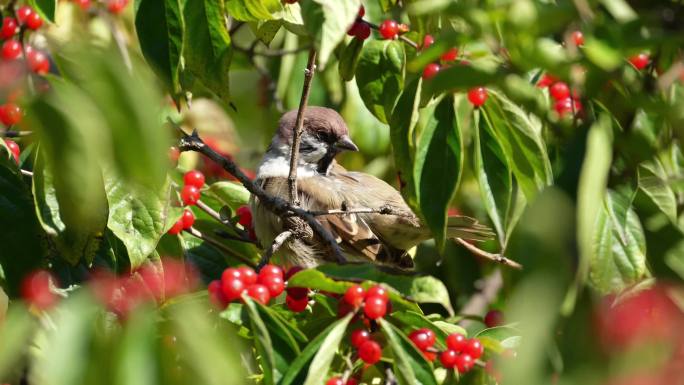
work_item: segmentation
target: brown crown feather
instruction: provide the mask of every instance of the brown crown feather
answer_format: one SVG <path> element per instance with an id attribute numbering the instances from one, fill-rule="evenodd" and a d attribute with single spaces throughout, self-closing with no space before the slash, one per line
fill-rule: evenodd
<path id="1" fill-rule="evenodd" d="M 326 107 L 310 106 L 305 108 L 303 126 L 304 132 L 314 133 L 319 132 L 326 132 L 333 135 L 336 139 L 348 135 L 348 128 L 344 120 L 337 111 Z M 278 135 L 289 143 L 291 142 L 296 121 L 298 110 L 292 110 L 285 113 L 279 121 Z"/>

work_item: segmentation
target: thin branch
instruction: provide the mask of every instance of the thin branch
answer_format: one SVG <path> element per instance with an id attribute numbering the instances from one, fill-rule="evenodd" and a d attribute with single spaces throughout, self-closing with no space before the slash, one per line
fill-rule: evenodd
<path id="1" fill-rule="evenodd" d="M 523 266 L 516 262 L 507 258 L 501 254 L 490 253 L 480 249 L 464 240 L 460 238 L 456 238 L 456 241 L 466 248 L 474 254 L 480 257 L 520 270 L 522 270 Z"/>
<path id="2" fill-rule="evenodd" d="M 219 241 L 208 235 L 201 232 L 193 227 L 189 229 L 183 230 L 194 236 L 212 245 L 230 256 L 240 260 L 249 266 L 255 269 L 256 264 L 251 260 L 242 255 L 235 252 L 229 248 Z"/>
<path id="3" fill-rule="evenodd" d="M 503 286 L 503 279 L 500 268 L 497 268 L 489 275 L 482 280 L 480 286 L 480 291 L 472 296 L 464 306 L 460 309 L 459 314 L 464 314 L 483 315 L 491 303 L 495 300 L 498 293 Z M 466 326 L 474 321 L 467 318 L 459 322 L 462 326 Z"/>
<path id="4" fill-rule="evenodd" d="M 309 53 L 308 61 L 304 76 L 304 83 L 298 111 L 293 132 L 290 159 L 290 165 L 288 180 L 290 201 L 295 206 L 299 206 L 297 183 L 297 178 L 298 158 L 301 139 L 303 129 L 304 111 L 308 102 L 311 86 L 315 70 L 316 51 L 312 48 Z"/>
<path id="5" fill-rule="evenodd" d="M 248 178 L 232 160 L 225 157 L 215 151 L 205 144 L 195 130 L 192 135 L 186 134 L 179 126 L 169 119 L 169 123 L 176 127 L 183 135 L 180 141 L 179 147 L 180 151 L 193 151 L 198 152 L 220 165 L 225 170 L 232 175 L 252 194 L 258 198 L 260 202 L 266 209 L 279 216 L 285 217 L 291 213 L 302 219 L 311 229 L 311 230 L 329 245 L 338 263 L 346 263 L 346 259 L 339 245 L 331 233 L 321 225 L 316 218 L 305 210 L 294 206 L 283 199 L 278 197 L 272 196 Z"/>
<path id="6" fill-rule="evenodd" d="M 244 238 L 240 236 L 228 233 L 228 232 L 221 230 L 214 230 L 214 234 L 222 238 L 230 240 L 243 242 L 247 243 L 251 243 L 258 247 L 259 248 L 261 248 L 260 244 L 255 240 Z"/>
<path id="7" fill-rule="evenodd" d="M 8 131 L 0 132 L 0 137 L 13 138 L 23 137 L 32 135 L 34 133 L 31 131 L 26 131 L 6 130 Z"/>
<path id="8" fill-rule="evenodd" d="M 245 242 L 254 243 L 256 242 L 250 239 L 249 238 L 247 232 L 243 230 L 238 228 L 228 221 L 224 221 L 221 217 L 221 215 L 212 208 L 200 200 L 197 200 L 196 207 L 203 211 L 216 220 L 232 230 L 238 235 L 233 239 L 238 240 Z"/>
<path id="9" fill-rule="evenodd" d="M 312 46 L 307 44 L 293 49 L 266 50 L 262 51 L 257 51 L 255 45 L 250 46 L 250 48 L 243 47 L 235 45 L 232 46 L 235 50 L 247 53 L 249 55 L 269 57 L 278 57 L 287 55 L 292 54 L 296 54 L 310 49 Z"/>
<path id="10" fill-rule="evenodd" d="M 264 252 L 260 261 L 257 268 L 259 269 L 264 266 L 268 263 L 275 252 L 289 239 L 295 235 L 291 230 L 286 230 L 278 235 L 274 240 L 268 249 Z"/>

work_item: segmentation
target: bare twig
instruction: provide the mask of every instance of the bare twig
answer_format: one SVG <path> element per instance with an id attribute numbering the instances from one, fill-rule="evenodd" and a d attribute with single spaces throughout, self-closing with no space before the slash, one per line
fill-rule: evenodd
<path id="1" fill-rule="evenodd" d="M 290 166 L 288 178 L 289 192 L 290 202 L 295 206 L 299 206 L 297 183 L 297 178 L 298 158 L 301 139 L 303 129 L 304 113 L 308 100 L 315 69 L 316 51 L 312 48 L 309 53 L 307 67 L 305 71 L 304 83 L 298 111 L 293 132 L 290 159 Z"/>
<path id="2" fill-rule="evenodd" d="M 189 229 L 185 230 L 192 235 L 210 244 L 218 249 L 235 258 L 240 260 L 249 266 L 255 269 L 256 264 L 251 260 L 238 253 L 235 252 L 223 244 L 219 241 L 208 235 L 201 232 L 193 227 Z"/>
<path id="3" fill-rule="evenodd" d="M 205 144 L 198 135 L 195 130 L 192 135 L 186 134 L 183 130 L 172 121 L 168 121 L 173 125 L 184 135 L 181 139 L 179 146 L 180 151 L 197 151 L 218 164 L 225 170 L 235 177 L 249 192 L 258 198 L 260 202 L 266 209 L 279 216 L 283 217 L 293 214 L 302 219 L 311 229 L 311 230 L 329 245 L 333 254 L 339 263 L 345 263 L 346 259 L 344 256 L 340 247 L 332 234 L 320 224 L 316 218 L 305 210 L 294 206 L 281 198 L 272 196 L 247 177 L 234 162 L 218 153 Z"/>
<path id="4" fill-rule="evenodd" d="M 255 45 L 250 46 L 249 48 L 233 45 L 233 48 L 237 51 L 245 52 L 249 55 L 269 57 L 278 57 L 293 54 L 299 53 L 310 49 L 312 47 L 308 44 L 292 49 L 266 50 L 261 51 L 257 51 Z"/>
<path id="5" fill-rule="evenodd" d="M 466 248 L 474 254 L 483 258 L 517 269 L 522 270 L 523 266 L 516 262 L 507 258 L 501 254 L 490 253 L 480 249 L 477 247 L 460 238 L 456 238 L 456 241 Z"/>
<path id="6" fill-rule="evenodd" d="M 247 243 L 251 243 L 258 247 L 259 248 L 261 248 L 260 244 L 255 240 L 244 238 L 238 235 L 231 234 L 225 231 L 221 230 L 214 230 L 214 233 L 218 236 L 225 239 L 243 242 Z"/>
<path id="7" fill-rule="evenodd" d="M 286 230 L 278 235 L 267 250 L 265 250 L 259 263 L 257 269 L 259 270 L 268 263 L 275 252 L 290 238 L 295 234 L 291 230 Z"/>
<path id="8" fill-rule="evenodd" d="M 464 306 L 460 310 L 459 314 L 465 314 L 482 315 L 487 310 L 489 306 L 495 299 L 503 284 L 503 279 L 500 269 L 497 268 L 496 270 L 482 280 L 480 286 L 480 291 L 472 296 Z M 466 318 L 459 322 L 462 326 L 466 326 L 474 321 Z"/>
<path id="9" fill-rule="evenodd" d="M 388 366 L 385 370 L 386 377 L 385 381 L 385 385 L 397 385 L 397 381 L 395 376 L 392 370 L 391 371 L 391 367 Z"/>
<path id="10" fill-rule="evenodd" d="M 0 132 L 0 137 L 13 138 L 28 136 L 33 134 L 33 132 L 31 131 L 26 131 L 6 130 L 8 131 Z"/>

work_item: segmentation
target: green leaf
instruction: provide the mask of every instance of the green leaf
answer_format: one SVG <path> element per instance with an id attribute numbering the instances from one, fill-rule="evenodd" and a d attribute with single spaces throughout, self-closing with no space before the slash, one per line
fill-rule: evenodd
<path id="1" fill-rule="evenodd" d="M 283 20 L 267 20 L 267 21 L 259 23 L 255 33 L 256 37 L 266 45 L 268 46 L 272 41 L 280 29 L 283 24 Z"/>
<path id="2" fill-rule="evenodd" d="M 29 5 L 36 9 L 41 16 L 46 19 L 52 22 L 56 21 L 55 20 L 55 16 L 57 7 L 57 0 L 29 0 Z"/>
<path id="3" fill-rule="evenodd" d="M 567 315 L 572 311 L 577 297 L 587 278 L 589 272 L 594 249 L 594 238 L 598 228 L 596 221 L 602 211 L 601 203 L 606 195 L 606 189 L 611 163 L 612 150 L 611 117 L 607 114 L 601 114 L 597 122 L 590 128 L 588 135 L 585 154 L 579 178 L 577 200 L 577 238 L 580 260 L 576 275 L 575 282 L 568 292 L 564 301 L 562 312 Z"/>
<path id="4" fill-rule="evenodd" d="M 307 345 L 300 355 L 294 360 L 281 380 L 280 385 L 288 385 L 302 383 L 306 373 L 306 384 L 319 384 L 323 383 L 328 374 L 330 363 L 344 335 L 353 314 L 350 314 L 332 323 Z"/>
<path id="5" fill-rule="evenodd" d="M 229 15 L 239 21 L 256 21 L 269 20 L 273 18 L 272 14 L 282 10 L 282 6 L 280 0 L 225 0 L 225 8 Z"/>
<path id="6" fill-rule="evenodd" d="M 631 207 L 628 199 L 622 195 L 609 191 L 604 200 L 595 223 L 592 251 L 592 257 L 590 262 L 589 281 L 594 288 L 603 293 L 611 292 L 622 289 L 632 284 L 636 283 L 647 275 L 645 237 L 638 217 Z"/>
<path id="7" fill-rule="evenodd" d="M 245 187 L 238 183 L 225 181 L 220 181 L 214 183 L 209 186 L 209 189 L 206 193 L 216 198 L 221 204 L 229 206 L 230 208 L 234 210 L 243 205 L 245 205 L 249 203 L 250 193 L 245 188 Z"/>
<path id="8" fill-rule="evenodd" d="M 498 235 L 502 246 L 506 245 L 510 230 L 508 226 L 512 207 L 514 203 L 514 188 L 512 173 L 508 162 L 499 143 L 491 135 L 487 129 L 484 119 L 480 119 L 480 111 L 476 110 L 474 114 L 474 155 L 475 159 L 473 163 L 483 203 Z"/>
<path id="9" fill-rule="evenodd" d="M 135 29 L 143 56 L 168 87 L 173 96 L 180 91 L 180 82 L 179 78 L 181 59 L 183 47 L 183 38 L 184 28 L 181 10 L 181 0 L 136 0 Z"/>
<path id="10" fill-rule="evenodd" d="M 353 80 L 364 44 L 364 40 L 353 38 L 345 48 L 340 57 L 338 67 L 341 78 L 346 81 Z"/>
<path id="11" fill-rule="evenodd" d="M 133 312 L 125 327 L 118 343 L 116 355 L 114 359 L 116 370 L 114 374 L 114 383 L 124 385 L 141 385 L 152 384 L 156 382 L 157 376 L 155 372 L 148 369 L 156 366 L 157 362 L 156 358 L 155 343 L 158 337 L 158 333 L 156 321 L 156 315 L 151 311 L 146 310 Z"/>
<path id="12" fill-rule="evenodd" d="M 624 0 L 600 0 L 600 3 L 602 3 L 611 15 L 617 20 L 622 23 L 626 23 L 638 18 L 638 16 L 629 4 Z"/>
<path id="13" fill-rule="evenodd" d="M 436 76 L 425 82 L 425 91 L 427 95 L 438 95 L 445 91 L 460 90 L 467 90 L 474 87 L 484 86 L 495 81 L 499 76 L 495 67 L 460 63 L 456 63 L 438 72 Z M 419 56 L 414 60 L 421 60 Z"/>
<path id="14" fill-rule="evenodd" d="M 299 354 L 299 350 L 294 351 L 290 345 L 283 340 L 280 334 L 271 334 L 269 326 L 262 318 L 262 313 L 256 303 L 250 297 L 244 297 L 245 304 L 249 315 L 252 326 L 251 330 L 254 334 L 254 341 L 259 357 L 259 361 L 262 367 L 263 376 L 263 380 L 266 385 L 274 385 L 279 382 L 288 369 L 289 363 L 296 359 Z"/>
<path id="15" fill-rule="evenodd" d="M 400 190 L 404 199 L 411 208 L 416 212 L 420 212 L 420 207 L 418 201 L 413 172 L 413 166 L 415 155 L 415 149 L 414 130 L 419 118 L 419 109 L 422 79 L 418 77 L 404 89 L 391 116 L 390 123 L 390 136 L 392 144 L 393 156 L 398 175 Z"/>
<path id="16" fill-rule="evenodd" d="M 316 385 L 324 383 L 329 376 L 329 371 L 332 361 L 345 334 L 348 325 L 354 314 L 350 313 L 334 324 L 336 326 L 325 333 L 325 338 L 321 343 L 316 354 L 313 358 L 309 367 L 307 376 L 304 385 Z"/>
<path id="17" fill-rule="evenodd" d="M 400 385 L 436 385 L 437 381 L 434 376 L 430 363 L 426 360 L 424 356 L 406 336 L 398 329 L 393 325 L 384 319 L 379 319 L 379 324 L 393 353 L 394 361 L 393 365 L 395 374 Z"/>
<path id="18" fill-rule="evenodd" d="M 454 105 L 455 101 L 452 95 L 448 95 L 441 100 L 428 119 L 419 136 L 416 150 L 414 166 L 414 176 L 418 200 L 423 215 L 434 236 L 438 249 L 442 250 L 446 241 L 447 209 L 456 191 L 462 171 L 463 163 L 463 146 L 461 130 L 459 126 Z"/>
<path id="19" fill-rule="evenodd" d="M 54 184 L 54 174 L 42 158 L 40 151 L 34 169 L 32 188 L 37 217 L 43 229 L 52 239 L 61 257 L 74 265 L 83 259 L 87 264 L 91 263 L 101 244 L 107 223 L 108 209 L 101 210 L 99 220 L 89 223 L 73 223 L 68 226 L 63 222 L 59 203 Z"/>
<path id="20" fill-rule="evenodd" d="M 187 70 L 207 88 L 213 92 L 225 102 L 230 102 L 229 83 L 229 69 L 232 56 L 231 39 L 225 23 L 225 11 L 223 2 L 214 0 L 185 1 L 183 12 L 186 27 L 184 57 Z M 247 2 L 250 12 L 261 8 L 262 2 L 258 0 L 251 0 Z M 236 0 L 228 1 L 227 6 L 232 3 L 242 1 Z"/>
<path id="21" fill-rule="evenodd" d="M 612 46 L 609 42 L 597 39 L 592 37 L 588 37 L 584 45 L 583 51 L 589 61 L 606 71 L 612 71 L 622 65 L 624 59 L 620 52 Z"/>
<path id="22" fill-rule="evenodd" d="M 542 136 L 541 124 L 538 119 L 528 114 L 499 93 L 489 90 L 490 97 L 481 110 L 481 118 L 487 131 L 496 141 L 501 148 L 526 198 L 530 201 L 536 196 L 537 192 L 552 182 L 552 174 L 550 162 Z"/>
<path id="23" fill-rule="evenodd" d="M 451 303 L 449 299 L 449 294 L 443 282 L 434 277 L 426 276 L 393 275 L 382 271 L 373 265 L 366 264 L 340 265 L 330 264 L 321 266 L 316 269 L 332 278 L 341 279 L 360 280 L 385 283 L 393 288 L 406 297 L 413 301 L 424 303 L 438 303 L 448 310 L 451 310 Z M 349 284 L 341 287 L 337 285 L 341 283 L 322 276 L 326 279 L 335 284 L 328 283 L 331 289 L 346 290 Z M 312 271 L 311 278 L 319 278 L 315 270 L 306 270 L 306 272 Z M 398 300 L 407 301 L 397 295 L 396 298 L 392 297 L 392 301 Z M 409 302 L 407 303 L 411 305 L 408 310 L 416 310 L 416 306 Z M 340 293 L 345 291 L 334 291 Z M 321 289 L 328 291 L 333 290 Z"/>
<path id="24" fill-rule="evenodd" d="M 667 181 L 667 175 L 661 163 L 657 161 L 640 164 L 638 170 L 638 187 L 640 191 L 644 193 L 655 206 L 666 215 L 669 220 L 673 223 L 677 223 L 677 202 L 674 192 Z"/>
<path id="25" fill-rule="evenodd" d="M 105 188 L 110 210 L 107 226 L 125 245 L 133 269 L 142 265 L 145 260 L 155 249 L 161 237 L 171 224 L 169 217 L 171 189 L 168 183 L 158 190 L 154 191 L 142 186 L 133 185 L 125 182 L 116 174 L 108 172 L 105 181 Z"/>
<path id="26" fill-rule="evenodd" d="M 400 41 L 386 40 L 371 40 L 364 45 L 356 70 L 356 81 L 361 97 L 369 111 L 383 123 L 387 123 L 396 102 L 403 88 L 404 80 L 405 54 L 403 45 Z"/>
<path id="27" fill-rule="evenodd" d="M 8 373 L 16 369 L 26 350 L 30 345 L 30 341 L 36 324 L 33 319 L 23 306 L 17 305 L 13 305 L 4 319 L 0 316 L 0 340 L 3 342 L 0 345 L 0 378 L 6 379 L 9 378 Z M 0 296 L 5 295 L 1 291 Z M 6 309 L 0 309 L 1 312 Z"/>
<path id="28" fill-rule="evenodd" d="M 0 275 L 4 275 L 5 287 L 9 295 L 14 296 L 19 295 L 19 287 L 25 274 L 38 267 L 46 254 L 44 247 L 44 235 L 35 215 L 35 210 L 29 190 L 18 171 L 16 163 L 10 157 L 9 152 L 4 152 L 7 148 L 3 146 L 0 149 L 0 228 L 4 230 L 0 232 Z M 4 141 L 0 140 L 4 146 Z"/>
<path id="29" fill-rule="evenodd" d="M 338 0 L 334 1 L 322 0 L 312 0 L 300 3 L 305 26 L 309 32 L 314 38 L 318 51 L 317 58 L 321 68 L 325 67 L 336 46 L 343 41 L 347 31 L 356 19 L 359 8 L 361 4 L 360 0 Z"/>

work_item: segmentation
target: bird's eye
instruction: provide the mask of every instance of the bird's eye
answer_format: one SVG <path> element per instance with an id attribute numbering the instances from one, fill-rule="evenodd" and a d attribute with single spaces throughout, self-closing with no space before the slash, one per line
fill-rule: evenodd
<path id="1" fill-rule="evenodd" d="M 325 131 L 318 131 L 316 135 L 317 139 L 323 142 L 330 142 L 332 138 L 331 139 L 331 134 Z"/>

